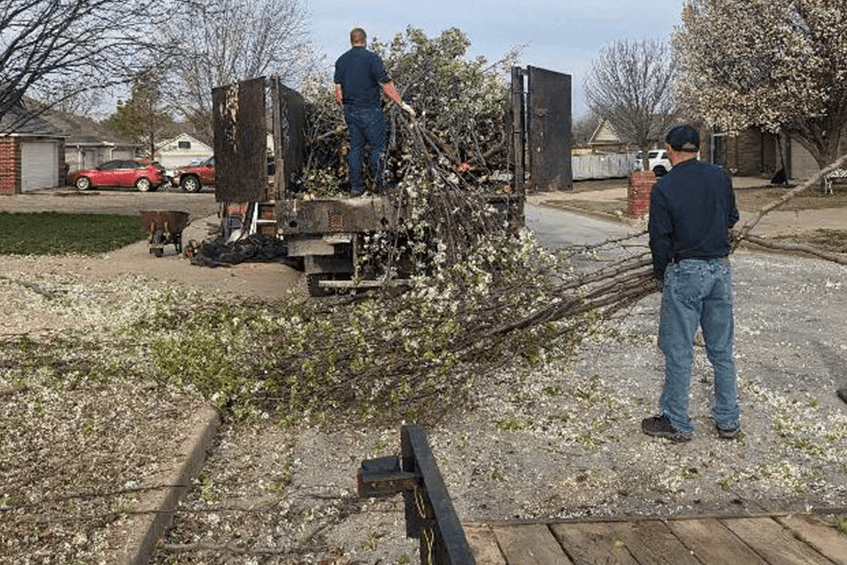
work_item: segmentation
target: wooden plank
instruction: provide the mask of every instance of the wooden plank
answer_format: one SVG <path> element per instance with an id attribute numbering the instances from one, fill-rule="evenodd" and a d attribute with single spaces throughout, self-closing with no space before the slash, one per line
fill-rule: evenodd
<path id="1" fill-rule="evenodd" d="M 613 531 L 624 543 L 635 559 L 641 564 L 658 565 L 702 565 L 681 542 L 664 522 L 659 520 L 645 520 L 636 522 L 623 522 L 610 524 Z"/>
<path id="2" fill-rule="evenodd" d="M 464 529 L 466 538 L 477 564 L 478 565 L 507 565 L 498 545 L 497 540 L 490 526 L 475 524 L 464 524 Z"/>
<path id="3" fill-rule="evenodd" d="M 839 533 L 834 524 L 812 515 L 794 515 L 785 517 L 777 518 L 778 522 L 791 531 L 795 537 L 799 538 L 838 565 L 847 565 L 847 536 Z"/>
<path id="4" fill-rule="evenodd" d="M 713 518 L 706 519 L 690 519 L 669 521 L 668 526 L 684 545 L 690 549 L 696 557 L 704 563 L 743 565 L 768 565 L 764 560 L 719 521 Z"/>
<path id="5" fill-rule="evenodd" d="M 509 565 L 574 565 L 572 561 L 566 556 L 558 542 L 546 525 L 538 524 L 528 525 L 500 526 L 492 527 L 499 546 Z"/>
<path id="6" fill-rule="evenodd" d="M 618 539 L 609 524 L 602 522 L 554 524 L 549 527 L 557 538 L 567 554 L 576 565 L 639 565 L 632 556 L 622 540 Z"/>
<path id="7" fill-rule="evenodd" d="M 783 565 L 832 565 L 830 561 L 823 557 L 808 545 L 794 537 L 793 533 L 771 518 L 727 518 L 720 521 L 723 523 L 769 563 Z"/>

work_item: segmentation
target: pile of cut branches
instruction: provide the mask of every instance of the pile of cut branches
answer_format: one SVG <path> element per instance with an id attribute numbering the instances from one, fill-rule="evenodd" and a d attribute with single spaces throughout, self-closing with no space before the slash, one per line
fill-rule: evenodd
<path id="1" fill-rule="evenodd" d="M 485 183 L 508 170 L 508 149 L 505 121 L 509 98 L 509 74 L 519 52 L 514 49 L 493 64 L 481 57 L 471 61 L 464 59 L 470 43 L 466 35 L 454 28 L 446 30 L 437 37 L 429 38 L 419 29 L 409 27 L 389 43 L 373 42 L 370 47 L 384 59 L 386 69 L 406 102 L 416 110 L 417 116 L 411 128 L 409 117 L 395 105 L 389 103 L 386 109 L 389 124 L 386 168 L 390 183 L 398 183 L 410 177 L 417 179 L 420 172 L 415 163 L 421 158 L 460 178 L 463 184 Z M 324 194 L 342 191 L 346 178 L 346 131 L 343 114 L 335 101 L 333 88 L 315 81 L 305 81 L 302 91 L 309 104 L 305 136 L 304 189 Z"/>
<path id="2" fill-rule="evenodd" d="M 454 409 L 469 409 L 481 377 L 505 367 L 532 367 L 552 357 L 569 358 L 582 339 L 612 317 L 623 315 L 640 300 L 656 292 L 645 234 L 607 241 L 599 245 L 547 252 L 526 229 L 515 235 L 502 232 L 479 233 L 461 250 L 462 261 L 451 261 L 445 243 L 438 242 L 430 259 L 431 269 L 403 293 L 389 287 L 367 293 L 344 295 L 320 301 L 286 301 L 276 305 L 227 305 L 225 312 L 207 308 L 189 313 L 174 311 L 172 306 L 143 323 L 173 328 L 173 339 L 160 339 L 150 347 L 160 378 L 188 381 L 213 400 L 236 411 L 260 409 L 286 422 L 331 418 L 343 421 L 430 421 Z M 735 232 L 737 241 L 763 242 L 749 234 L 764 212 Z M 787 195 L 795 195 L 817 182 L 814 178 Z"/>
<path id="3" fill-rule="evenodd" d="M 394 107 L 390 111 L 392 150 L 389 170 L 399 184 L 396 198 L 408 198 L 413 211 L 404 237 L 373 235 L 365 251 L 390 255 L 399 246 L 421 263 L 411 288 L 401 293 L 388 285 L 373 292 L 338 296 L 321 302 L 282 303 L 269 311 L 250 305 L 222 312 L 167 313 L 151 324 L 175 327 L 174 338 L 152 344 L 151 351 L 162 377 L 189 381 L 223 406 L 259 406 L 285 420 L 336 417 L 391 420 L 433 418 L 456 406 L 465 406 L 480 374 L 515 363 L 531 365 L 552 355 L 567 356 L 591 330 L 658 290 L 644 233 L 594 246 L 548 252 L 528 231 L 510 229 L 508 209 L 497 208 L 508 169 L 504 126 L 509 94 L 503 75 L 481 60 L 462 62 L 468 41 L 458 30 L 449 30 L 433 41 L 411 27 L 388 46 L 376 45 L 405 97 L 421 114 L 413 121 Z M 344 176 L 344 121 L 328 87 L 306 93 L 313 106 L 310 112 L 304 185 L 310 191 L 328 195 L 340 189 Z M 749 233 L 755 222 L 736 232 L 736 239 L 755 241 Z M 815 183 L 815 177 L 787 197 Z"/>

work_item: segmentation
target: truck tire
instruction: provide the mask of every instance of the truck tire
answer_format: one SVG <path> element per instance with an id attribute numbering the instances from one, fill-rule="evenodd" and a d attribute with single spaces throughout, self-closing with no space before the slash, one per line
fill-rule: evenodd
<path id="1" fill-rule="evenodd" d="M 306 275 L 307 288 L 310 296 L 315 297 L 323 297 L 331 294 L 330 290 L 320 286 L 320 281 L 326 280 L 330 280 L 330 275 L 326 273 L 317 273 L 315 274 L 310 274 Z"/>
<path id="2" fill-rule="evenodd" d="M 192 193 L 196 193 L 200 191 L 202 187 L 199 177 L 193 175 L 184 176 L 181 180 L 181 187 L 184 192 Z"/>

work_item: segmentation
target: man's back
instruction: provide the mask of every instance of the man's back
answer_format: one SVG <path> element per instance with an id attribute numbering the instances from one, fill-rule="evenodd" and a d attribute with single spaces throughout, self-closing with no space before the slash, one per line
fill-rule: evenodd
<path id="1" fill-rule="evenodd" d="M 658 181 L 651 196 L 650 225 L 651 243 L 654 253 L 660 255 L 659 266 L 663 272 L 664 263 L 685 258 L 715 258 L 727 255 L 729 251 L 728 230 L 739 220 L 731 181 L 728 176 L 717 167 L 691 159 L 676 164 L 670 172 Z"/>
<path id="2" fill-rule="evenodd" d="M 379 56 L 363 47 L 355 46 L 340 56 L 336 63 L 334 82 L 341 85 L 344 105 L 357 108 L 379 108 L 381 104 L 381 85 L 390 81 L 382 61 Z"/>

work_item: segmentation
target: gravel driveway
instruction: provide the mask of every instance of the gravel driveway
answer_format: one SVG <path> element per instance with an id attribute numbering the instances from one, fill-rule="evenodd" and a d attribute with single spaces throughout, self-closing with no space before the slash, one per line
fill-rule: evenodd
<path id="1" fill-rule="evenodd" d="M 737 442 L 717 440 L 709 414 L 711 375 L 703 350 L 698 347 L 692 381 L 692 415 L 696 428 L 694 440 L 680 445 L 650 438 L 639 432 L 640 419 L 655 412 L 662 376 L 662 357 L 656 346 L 658 295 L 644 299 L 616 323 L 586 340 L 575 358 L 549 360 L 535 369 L 511 368 L 481 376 L 476 409 L 458 414 L 428 429 L 429 439 L 460 518 L 465 522 L 562 519 L 576 517 L 737 513 L 815 508 L 843 513 L 847 493 L 847 407 L 834 396 L 834 388 L 847 384 L 844 321 L 847 317 L 844 267 L 818 260 L 740 251 L 732 259 L 736 272 L 737 353 L 743 434 Z M 351 429 L 338 422 L 325 429 L 283 430 L 271 422 L 223 427 L 199 479 L 179 509 L 172 531 L 152 559 L 153 564 L 298 563 L 417 563 L 417 541 L 406 539 L 401 499 L 359 500 L 356 496 L 356 471 L 362 459 L 398 454 L 400 421 L 388 429 Z M 97 318 L 101 324 L 117 316 L 115 298 L 122 297 L 117 282 L 110 288 L 73 287 L 78 294 L 65 293 L 71 314 Z M 15 307 L 45 308 L 46 299 L 22 294 L 17 285 L 5 284 L 18 294 Z M 55 285 L 78 267 L 60 258 Z M 49 555 L 35 551 L 21 562 L 51 563 Z M 8 276 L 16 267 L 4 257 L 3 267 Z M 145 208 L 156 194 L 143 194 Z M 59 316 L 57 303 L 46 316 Z"/>
<path id="2" fill-rule="evenodd" d="M 846 381 L 843 325 L 847 315 L 844 267 L 821 261 L 743 251 L 735 254 L 737 313 L 737 349 L 743 433 L 739 441 L 718 440 L 710 415 L 711 373 L 702 347 L 698 347 L 692 379 L 692 415 L 696 428 L 694 440 L 683 445 L 650 438 L 640 432 L 640 419 L 655 412 L 662 378 L 663 359 L 655 344 L 659 295 L 645 299 L 604 332 L 586 340 L 575 359 L 565 362 L 553 360 L 537 370 L 510 369 L 481 377 L 477 409 L 453 417 L 428 430 L 429 439 L 460 518 L 466 523 L 642 515 L 727 514 L 816 509 L 842 513 L 847 493 L 847 407 L 834 397 L 834 389 Z M 306 562 L 341 563 L 417 563 L 417 542 L 404 538 L 404 516 L 400 496 L 379 502 L 356 499 L 356 469 L 362 459 L 398 454 L 400 421 L 395 429 L 284 432 L 273 426 L 249 429 L 225 428 L 205 468 L 203 486 L 188 495 L 167 542 L 153 563 L 229 563 L 236 548 L 259 563 L 293 563 L 301 553 Z M 270 488 L 284 482 L 286 489 Z"/>

